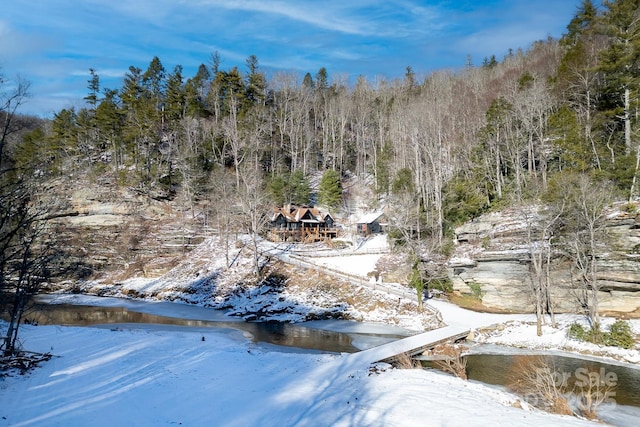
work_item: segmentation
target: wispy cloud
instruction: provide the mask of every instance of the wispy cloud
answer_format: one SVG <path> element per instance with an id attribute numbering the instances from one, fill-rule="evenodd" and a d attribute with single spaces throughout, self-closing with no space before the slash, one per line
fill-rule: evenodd
<path id="1" fill-rule="evenodd" d="M 463 66 L 468 53 L 476 59 L 492 54 L 501 55 L 509 48 L 527 47 L 530 43 L 549 34 L 559 37 L 581 0 L 484 0 L 294 0 L 14 0 L 3 5 L 0 20 L 0 67 L 5 75 L 21 74 L 32 81 L 33 104 L 44 105 L 32 111 L 49 113 L 48 103 L 58 106 L 70 101 L 69 94 L 80 100 L 85 96 L 89 68 L 96 68 L 104 87 L 118 88 L 130 64 L 145 69 L 154 56 L 159 56 L 168 72 L 177 64 L 183 65 L 185 77 L 195 72 L 199 64 L 208 62 L 215 50 L 221 54 L 223 68 L 244 67 L 244 60 L 253 53 L 258 57 L 261 67 L 268 73 L 284 70 L 315 73 L 321 67 L 326 67 L 332 76 L 402 76 L 407 65 L 411 65 L 418 74 L 437 68 Z"/>

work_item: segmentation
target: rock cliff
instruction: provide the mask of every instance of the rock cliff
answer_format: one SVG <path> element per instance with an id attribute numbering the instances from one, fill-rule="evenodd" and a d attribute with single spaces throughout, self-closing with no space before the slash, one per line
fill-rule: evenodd
<path id="1" fill-rule="evenodd" d="M 533 311 L 534 307 L 529 287 L 531 282 L 529 246 L 527 235 L 528 226 L 524 218 L 533 218 L 537 213 L 537 207 L 530 207 L 524 212 L 520 210 L 508 210 L 484 215 L 455 229 L 455 253 L 449 262 L 448 269 L 455 291 L 477 297 L 487 309 L 524 312 Z M 612 208 L 607 217 L 605 231 L 606 237 L 605 246 L 598 257 L 599 302 L 600 312 L 631 317 L 640 317 L 640 216 L 633 207 L 626 210 Z M 554 303 L 558 311 L 576 311 L 577 301 L 572 283 L 571 262 L 562 256 L 560 251 L 553 251 L 550 273 Z"/>
<path id="2" fill-rule="evenodd" d="M 117 189 L 111 185 L 88 184 L 80 186 L 70 182 L 60 182 L 57 188 L 60 198 L 65 200 L 63 211 L 56 214 L 55 224 L 61 244 L 65 246 L 74 275 L 81 278 L 100 277 L 112 272 L 121 272 L 123 277 L 138 276 L 155 277 L 159 276 L 174 266 L 177 259 L 202 241 L 207 230 L 203 217 L 193 215 L 191 211 L 180 207 L 178 203 L 154 200 L 131 189 Z"/>

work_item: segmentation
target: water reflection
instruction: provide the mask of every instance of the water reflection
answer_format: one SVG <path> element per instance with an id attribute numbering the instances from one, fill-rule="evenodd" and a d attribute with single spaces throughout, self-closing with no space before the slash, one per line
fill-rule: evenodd
<path id="1" fill-rule="evenodd" d="M 559 379 L 565 379 L 569 389 L 573 389 L 576 381 L 586 382 L 590 376 L 597 377 L 603 380 L 615 377 L 615 402 L 622 405 L 640 406 L 640 370 L 628 367 L 571 357 L 555 355 L 544 355 L 549 364 Z M 467 357 L 467 374 L 470 379 L 479 381 L 489 384 L 504 386 L 509 386 L 517 372 L 513 372 L 523 365 L 522 360 L 541 356 L 529 355 L 472 354 Z"/>
<path id="2" fill-rule="evenodd" d="M 640 407 L 640 369 L 635 369 L 630 367 L 559 355 L 544 355 L 556 378 L 567 386 L 566 389 L 572 390 L 577 381 L 584 383 L 592 379 L 605 381 L 611 378 L 615 378 L 615 385 L 610 391 L 615 393 L 614 397 L 616 404 Z M 525 366 L 531 366 L 526 360 L 532 361 L 541 355 L 529 354 L 471 354 L 467 356 L 467 373 L 468 379 L 502 387 L 509 388 L 518 376 L 518 370 Z M 434 368 L 437 364 L 427 361 L 422 361 L 423 366 Z"/>
<path id="3" fill-rule="evenodd" d="M 213 321 L 176 318 L 133 311 L 120 307 L 104 307 L 63 304 L 40 304 L 24 316 L 27 322 L 50 325 L 87 326 L 105 324 L 153 324 L 208 328 L 231 328 L 250 333 L 255 342 L 264 342 L 284 346 L 332 352 L 347 352 L 352 353 L 359 350 L 352 343 L 352 338 L 349 334 L 313 328 L 309 328 L 296 324 L 269 322 L 261 322 L 249 323 L 241 321 Z"/>

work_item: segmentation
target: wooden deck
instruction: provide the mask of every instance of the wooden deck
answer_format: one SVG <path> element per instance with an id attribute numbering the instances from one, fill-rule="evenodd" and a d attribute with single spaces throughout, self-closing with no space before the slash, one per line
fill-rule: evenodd
<path id="1" fill-rule="evenodd" d="M 339 228 L 327 228 L 305 227 L 306 228 L 292 229 L 271 228 L 268 233 L 269 240 L 277 242 L 295 241 L 298 242 L 308 242 L 306 243 L 321 241 L 336 238 L 339 232 Z"/>
<path id="2" fill-rule="evenodd" d="M 397 356 L 404 353 L 414 356 L 422 353 L 426 350 L 430 349 L 441 343 L 448 341 L 456 341 L 467 337 L 471 330 L 462 327 L 454 326 L 446 326 L 441 328 L 419 334 L 412 336 L 355 353 L 349 356 L 358 359 L 358 361 L 369 363 L 382 362 L 390 362 Z"/>

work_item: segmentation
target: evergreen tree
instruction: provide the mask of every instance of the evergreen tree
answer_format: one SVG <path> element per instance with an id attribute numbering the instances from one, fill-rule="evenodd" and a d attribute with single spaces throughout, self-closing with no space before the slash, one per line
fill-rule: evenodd
<path id="1" fill-rule="evenodd" d="M 311 193 L 310 183 L 301 170 L 295 170 L 291 175 L 289 180 L 290 194 L 290 200 L 292 204 L 299 205 L 304 205 L 308 204 L 310 199 Z"/>
<path id="2" fill-rule="evenodd" d="M 142 76 L 142 85 L 145 97 L 150 100 L 155 110 L 159 112 L 160 111 L 166 86 L 165 75 L 165 70 L 159 58 L 155 56 L 150 63 L 148 68 Z"/>
<path id="3" fill-rule="evenodd" d="M 69 109 L 63 109 L 59 112 L 55 114 L 52 123 L 52 132 L 51 136 L 52 142 L 57 149 L 55 150 L 60 157 L 64 153 L 73 155 L 77 155 L 77 132 L 76 119 L 77 117 L 74 108 Z"/>
<path id="4" fill-rule="evenodd" d="M 207 98 L 208 86 L 210 83 L 211 75 L 207 67 L 203 63 L 198 67 L 198 71 L 194 77 L 187 80 L 185 87 L 185 97 L 186 107 L 188 115 L 196 117 L 200 117 L 204 115 L 207 109 Z"/>
<path id="5" fill-rule="evenodd" d="M 92 110 L 96 110 L 95 109 L 99 101 L 98 96 L 100 89 L 99 77 L 94 68 L 89 69 L 91 77 L 88 81 L 89 85 L 88 84 L 89 93 L 84 99 L 86 100 Z"/>
<path id="6" fill-rule="evenodd" d="M 246 61 L 249 70 L 249 74 L 247 77 L 245 97 L 246 101 L 249 105 L 258 104 L 263 104 L 265 99 L 266 82 L 266 78 L 263 73 L 258 70 L 258 60 L 255 55 L 251 55 Z"/>
<path id="7" fill-rule="evenodd" d="M 329 86 L 329 80 L 328 73 L 325 67 L 321 67 L 316 75 L 315 82 L 315 87 L 317 90 L 322 91 L 326 90 Z"/>
<path id="8" fill-rule="evenodd" d="M 311 193 L 310 185 L 308 180 L 304 175 L 302 171 L 298 170 L 290 174 L 272 176 L 267 184 L 267 189 L 274 204 L 278 206 L 282 206 L 286 204 L 298 205 L 299 206 L 309 204 Z"/>
<path id="9" fill-rule="evenodd" d="M 617 0 L 602 2 L 606 8 L 603 18 L 603 25 L 606 33 L 610 38 L 610 45 L 600 54 L 601 60 L 599 69 L 605 74 L 604 103 L 605 108 L 610 109 L 612 117 L 622 117 L 624 137 L 625 150 L 628 155 L 631 151 L 631 123 L 630 98 L 637 98 L 640 81 L 640 0 Z"/>
<path id="10" fill-rule="evenodd" d="M 334 170 L 331 169 L 324 172 L 319 185 L 318 194 L 318 202 L 322 205 L 333 209 L 337 208 L 341 205 L 342 197 L 342 189 L 343 191 L 340 175 Z"/>
<path id="11" fill-rule="evenodd" d="M 602 99 L 604 102 L 603 106 L 614 121 L 619 121 L 623 138 L 624 155 L 631 157 L 635 155 L 635 164 L 632 181 L 628 192 L 630 200 L 637 195 L 640 170 L 640 143 L 635 135 L 637 131 L 638 121 L 637 107 L 633 107 L 640 93 L 640 0 L 618 0 L 612 1 L 606 0 L 602 3 L 606 9 L 603 15 L 603 26 L 610 39 L 610 44 L 601 54 L 601 61 L 599 69 L 605 74 L 605 86 Z"/>
<path id="12" fill-rule="evenodd" d="M 593 33 L 596 20 L 598 13 L 597 9 L 592 0 L 583 0 L 575 15 L 567 26 L 567 33 L 562 36 L 560 43 L 567 46 L 574 46 L 582 42 L 586 35 Z"/>
<path id="13" fill-rule="evenodd" d="M 302 83 L 304 88 L 311 89 L 315 88 L 315 84 L 312 77 L 310 73 L 307 72 L 304 77 Z"/>
<path id="14" fill-rule="evenodd" d="M 124 163 L 125 151 L 125 147 L 122 140 L 123 124 L 123 115 L 119 105 L 118 94 L 118 90 L 108 89 L 104 89 L 104 97 L 96 109 L 95 118 L 102 144 L 111 148 L 111 159 L 116 170 Z"/>
<path id="15" fill-rule="evenodd" d="M 186 109 L 186 97 L 183 86 L 182 66 L 177 65 L 167 79 L 167 85 L 164 108 L 164 116 L 168 123 L 164 124 L 170 128 L 175 128 L 178 124 L 179 120 L 183 117 Z"/>

